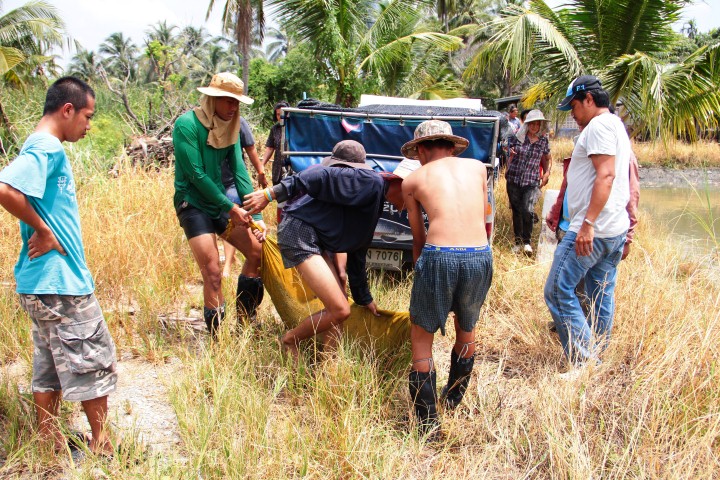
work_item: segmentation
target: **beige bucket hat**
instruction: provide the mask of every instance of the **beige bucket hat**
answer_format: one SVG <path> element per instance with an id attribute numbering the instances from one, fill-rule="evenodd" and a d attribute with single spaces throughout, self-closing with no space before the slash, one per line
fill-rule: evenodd
<path id="1" fill-rule="evenodd" d="M 445 121 L 437 120 L 427 120 L 418 125 L 414 133 L 414 139 L 406 143 L 401 147 L 401 151 L 404 156 L 411 159 L 418 159 L 417 146 L 421 142 L 438 139 L 443 139 L 451 141 L 456 145 L 452 155 L 458 155 L 464 151 L 469 145 L 469 141 L 465 138 L 453 135 L 451 125 Z"/>
<path id="2" fill-rule="evenodd" d="M 213 76 L 208 87 L 198 87 L 197 90 L 206 95 L 216 97 L 232 97 L 245 104 L 251 104 L 255 101 L 244 94 L 244 84 L 240 78 L 229 72 L 221 72 Z"/>
<path id="3" fill-rule="evenodd" d="M 547 118 L 546 120 L 541 110 L 536 109 L 534 109 L 527 113 L 524 123 L 529 123 L 535 121 L 539 121 L 548 122 Z"/>
<path id="4" fill-rule="evenodd" d="M 526 116 L 525 120 L 523 124 L 516 134 L 516 138 L 523 144 L 527 135 L 528 129 L 529 124 L 533 122 L 540 122 L 540 129 L 537 135 L 543 135 L 547 133 L 549 120 L 546 119 L 541 111 L 537 109 L 532 109 Z"/>

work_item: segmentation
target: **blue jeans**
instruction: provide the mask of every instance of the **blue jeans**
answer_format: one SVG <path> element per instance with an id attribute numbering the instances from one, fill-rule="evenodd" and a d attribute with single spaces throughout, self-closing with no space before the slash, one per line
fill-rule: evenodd
<path id="1" fill-rule="evenodd" d="M 234 185 L 233 185 L 227 188 L 226 189 L 226 196 L 234 203 L 242 207 L 243 202 L 240 198 L 237 189 Z"/>
<path id="2" fill-rule="evenodd" d="M 557 247 L 544 291 L 545 300 L 554 321 L 564 351 L 568 359 L 578 366 L 589 360 L 599 361 L 598 357 L 607 344 L 612 328 L 615 304 L 614 299 L 614 291 L 616 283 L 617 267 L 621 259 L 626 237 L 626 233 L 610 238 L 593 238 L 593 252 L 588 256 L 578 257 L 575 252 L 576 232 L 567 232 Z M 574 288 L 584 278 L 586 291 L 591 303 L 591 312 L 587 319 L 584 314 Z"/>

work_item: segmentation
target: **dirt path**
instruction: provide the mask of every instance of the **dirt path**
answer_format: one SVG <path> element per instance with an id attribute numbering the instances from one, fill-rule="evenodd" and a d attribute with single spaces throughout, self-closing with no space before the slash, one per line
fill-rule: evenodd
<path id="1" fill-rule="evenodd" d="M 135 436 L 153 452 L 166 452 L 176 448 L 181 442 L 178 429 L 178 421 L 174 411 L 170 404 L 168 386 L 170 378 L 175 378 L 182 366 L 179 360 L 175 359 L 164 365 L 156 365 L 134 358 L 118 362 L 118 379 L 117 390 L 109 396 L 109 416 L 113 425 L 122 436 Z M 75 420 L 85 428 L 89 428 L 83 414 L 79 413 Z"/>

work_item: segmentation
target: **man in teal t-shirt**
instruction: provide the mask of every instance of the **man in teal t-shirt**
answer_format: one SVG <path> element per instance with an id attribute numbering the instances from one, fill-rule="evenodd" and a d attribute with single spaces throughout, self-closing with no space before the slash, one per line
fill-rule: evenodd
<path id="1" fill-rule="evenodd" d="M 41 438 L 52 443 L 57 453 L 66 450 L 69 444 L 59 429 L 58 416 L 61 397 L 71 401 L 80 401 L 87 416 L 92 432 L 89 448 L 96 453 L 110 454 L 112 450 L 106 426 L 108 394 L 114 390 L 117 382 L 115 348 L 94 292 L 94 282 L 85 262 L 73 173 L 62 145 L 64 141 L 75 142 L 84 137 L 89 128 L 95 105 L 94 92 L 84 81 L 71 77 L 62 77 L 48 89 L 43 115 L 34 132 L 29 136 L 17 158 L 0 173 L 0 205 L 20 220 L 22 246 L 15 273 L 20 302 L 31 318 L 34 348 L 32 388 Z"/>
<path id="2" fill-rule="evenodd" d="M 241 146 L 238 140 L 240 128 L 239 102 L 250 104 L 254 101 L 243 94 L 244 84 L 237 76 L 226 71 L 213 76 L 209 86 L 197 88 L 203 94 L 199 106 L 179 117 L 175 123 L 173 133 L 173 143 L 175 154 L 175 187 L 174 204 L 178 218 L 203 277 L 204 319 L 210 333 L 214 336 L 225 314 L 223 293 L 221 287 L 222 277 L 216 235 L 231 243 L 244 255 L 246 260 L 238 280 L 236 301 L 239 320 L 243 317 L 253 321 L 264 292 L 260 274 L 261 245 L 248 228 L 249 214 L 226 196 L 222 178 L 222 165 L 226 160 L 240 198 L 254 190 L 243 160 Z M 254 220 L 264 229 L 261 215 L 255 215 Z"/>

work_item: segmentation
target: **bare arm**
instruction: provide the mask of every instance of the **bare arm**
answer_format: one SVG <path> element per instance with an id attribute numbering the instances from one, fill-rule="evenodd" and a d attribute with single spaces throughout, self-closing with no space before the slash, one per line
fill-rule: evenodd
<path id="1" fill-rule="evenodd" d="M 413 238 L 413 259 L 415 263 L 420 255 L 425 244 L 426 238 L 426 234 L 421 205 L 414 197 L 414 184 L 406 179 L 403 183 L 402 189 L 405 204 L 408 214 L 408 218 Z"/>
<path id="2" fill-rule="evenodd" d="M 630 160 L 630 176 L 629 181 L 630 199 L 626 207 L 630 222 L 622 257 L 623 261 L 628 256 L 630 249 L 630 245 L 633 241 L 635 229 L 637 224 L 637 213 L 640 197 L 639 172 L 639 168 L 636 156 L 631 151 Z"/>
<path id="3" fill-rule="evenodd" d="M 252 164 L 256 170 L 258 175 L 258 182 L 262 189 L 267 187 L 267 181 L 265 177 L 264 167 L 264 163 L 260 159 L 255 145 L 249 145 L 251 146 L 242 147 L 247 154 Z"/>
<path id="4" fill-rule="evenodd" d="M 11 214 L 34 229 L 34 233 L 28 241 L 28 256 L 33 259 L 43 255 L 53 249 L 65 256 L 66 253 L 49 227 L 39 216 L 23 193 L 9 185 L 0 182 L 0 204 Z"/>
<path id="5" fill-rule="evenodd" d="M 563 178 L 559 192 L 555 203 L 551 208 L 546 218 L 546 223 L 550 229 L 554 232 L 556 231 L 559 224 L 559 221 L 562 215 L 563 203 L 565 193 L 567 186 L 567 180 L 566 175 L 568 166 L 571 159 L 567 158 L 563 160 Z"/>
<path id="6" fill-rule="evenodd" d="M 272 188 L 268 189 L 258 190 L 244 196 L 243 207 L 251 214 L 260 213 L 271 201 L 277 199 Z"/>
<path id="7" fill-rule="evenodd" d="M 263 166 L 265 166 L 273 155 L 275 151 L 275 147 L 267 147 L 266 145 L 263 155 L 262 162 Z"/>
<path id="8" fill-rule="evenodd" d="M 550 174 L 552 163 L 552 158 L 549 153 L 542 156 L 540 164 L 543 170 L 543 174 L 540 185 L 540 188 L 544 187 L 548 182 Z"/>
<path id="9" fill-rule="evenodd" d="M 596 177 L 591 195 L 589 207 L 584 218 L 594 223 L 603 209 L 609 197 L 615 176 L 615 155 L 590 155 L 596 171 Z M 575 247 L 577 256 L 586 256 L 592 253 L 593 248 L 592 245 L 594 237 L 594 228 L 586 222 L 583 222 L 577 234 Z"/>

